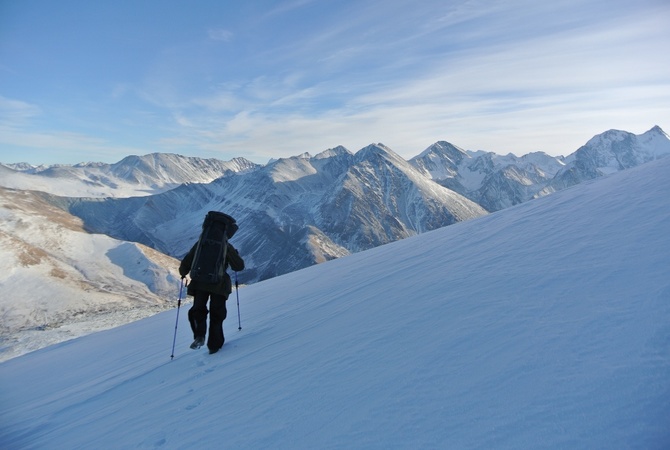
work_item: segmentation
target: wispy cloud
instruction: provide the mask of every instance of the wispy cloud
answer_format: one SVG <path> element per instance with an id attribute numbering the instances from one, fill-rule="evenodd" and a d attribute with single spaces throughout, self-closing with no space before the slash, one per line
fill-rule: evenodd
<path id="1" fill-rule="evenodd" d="M 7 124 L 12 124 L 21 123 L 31 118 L 39 116 L 42 112 L 38 106 L 24 101 L 7 98 L 0 95 L 0 123 Z"/>
<path id="2" fill-rule="evenodd" d="M 288 0 L 279 3 L 278 5 L 272 8 L 265 13 L 265 16 L 268 17 L 279 15 L 294 11 L 296 9 L 302 8 L 307 5 L 314 4 L 316 0 Z"/>
<path id="3" fill-rule="evenodd" d="M 207 33 L 210 40 L 217 41 L 229 42 L 232 40 L 234 35 L 232 31 L 225 29 L 215 28 L 210 28 Z"/>
<path id="4" fill-rule="evenodd" d="M 279 3 L 273 10 L 253 2 L 241 9 L 223 1 L 221 14 L 192 19 L 193 30 L 183 30 L 154 49 L 133 69 L 108 65 L 106 71 L 116 73 L 104 87 L 104 102 L 95 118 L 78 118 L 87 125 L 79 128 L 73 120 L 54 120 L 53 104 L 0 98 L 0 109 L 17 142 L 21 131 L 29 144 L 43 145 L 27 134 L 50 136 L 63 145 L 79 136 L 86 146 L 86 135 L 100 140 L 87 142 L 94 148 L 113 147 L 125 148 L 128 141 L 149 151 L 171 151 L 227 158 L 246 156 L 260 160 L 318 150 L 342 144 L 354 151 L 370 143 L 382 141 L 406 157 L 412 157 L 437 140 L 445 139 L 466 148 L 523 153 L 535 150 L 566 154 L 574 150 L 594 134 L 614 127 L 640 133 L 670 116 L 670 67 L 664 58 L 670 39 L 666 26 L 670 19 L 670 4 L 656 0 L 643 0 L 634 4 L 621 0 L 560 0 L 556 2 L 471 0 L 418 2 L 407 0 L 321 2 L 300 0 Z M 100 96 L 83 83 L 80 90 L 62 94 L 70 110 L 89 111 L 76 100 L 85 97 L 90 105 Z M 86 79 L 98 79 L 97 67 L 88 67 Z M 56 93 L 58 80 L 48 86 Z"/>
<path id="5" fill-rule="evenodd" d="M 116 157 L 120 154 L 144 153 L 143 149 L 113 143 L 102 137 L 69 131 L 56 128 L 48 128 L 43 124 L 45 115 L 42 108 L 36 105 L 21 101 L 0 96 L 0 162 L 29 162 L 40 163 L 44 161 L 30 161 L 34 155 L 44 153 L 66 157 L 70 155 L 81 155 L 79 159 L 70 162 L 109 160 Z"/>
<path id="6" fill-rule="evenodd" d="M 108 161 L 114 162 L 122 159 L 118 155 L 146 154 L 146 149 L 116 144 L 102 138 L 78 133 L 56 130 L 49 130 L 12 126 L 0 122 L 0 146 L 4 147 L 0 154 L 3 162 L 27 162 L 37 164 L 61 161 L 65 163 Z M 42 160 L 34 160 L 38 155 L 43 155 Z"/>
<path id="7" fill-rule="evenodd" d="M 438 139 L 452 139 L 459 145 L 518 152 L 542 150 L 566 154 L 574 150 L 593 134 L 623 123 L 650 128 L 659 118 L 652 118 L 663 108 L 650 108 L 648 114 L 631 121 L 625 110 L 635 103 L 658 104 L 658 96 L 668 95 L 668 84 L 656 79 L 664 69 L 663 58 L 649 60 L 648 53 L 636 53 L 642 46 L 661 55 L 665 42 L 657 35 L 662 29 L 652 15 L 632 21 L 622 20 L 607 21 L 594 26 L 578 24 L 527 40 L 523 34 L 473 48 L 448 50 L 448 57 L 422 61 L 421 69 L 401 77 L 382 71 L 370 71 L 363 77 L 343 76 L 333 80 L 302 85 L 309 77 L 296 77 L 294 83 L 284 83 L 275 77 L 256 78 L 244 88 L 245 102 L 231 94 L 212 96 L 212 102 L 223 98 L 227 111 L 236 113 L 207 120 L 196 120 L 204 129 L 195 139 L 209 148 L 244 151 L 254 154 L 272 151 L 303 152 L 301 146 L 323 148 L 340 144 L 354 145 L 353 150 L 381 139 L 407 156 L 412 156 Z M 342 48 L 335 54 L 323 56 L 319 61 L 357 59 L 370 51 L 360 47 Z M 429 28 L 436 28 L 439 22 L 460 23 L 482 15 L 482 11 L 474 8 L 437 19 Z M 596 124 L 586 132 L 578 125 L 586 119 Z M 221 133 L 208 134 L 203 131 L 211 126 L 217 126 Z M 217 143 L 207 144 L 204 136 L 215 137 Z M 616 119 L 617 114 L 627 118 L 626 122 Z M 392 67 L 398 61 L 388 61 Z"/>

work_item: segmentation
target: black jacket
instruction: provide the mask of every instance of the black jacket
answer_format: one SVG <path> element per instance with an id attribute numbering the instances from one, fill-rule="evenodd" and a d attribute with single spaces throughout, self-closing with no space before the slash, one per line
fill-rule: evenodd
<path id="1" fill-rule="evenodd" d="M 193 296 L 196 291 L 204 291 L 220 295 L 228 296 L 232 291 L 232 285 L 230 277 L 226 271 L 222 280 L 219 284 L 199 283 L 192 281 L 188 284 L 187 294 Z M 237 250 L 228 242 L 226 257 L 225 270 L 229 266 L 235 271 L 240 271 L 244 269 L 244 261 L 240 256 Z M 179 272 L 182 277 L 186 275 L 190 272 L 197 245 L 197 241 L 181 262 Z"/>

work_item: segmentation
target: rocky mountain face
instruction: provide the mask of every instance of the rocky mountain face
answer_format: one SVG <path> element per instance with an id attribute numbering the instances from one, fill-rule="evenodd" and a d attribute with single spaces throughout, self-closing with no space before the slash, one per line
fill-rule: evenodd
<path id="1" fill-rule="evenodd" d="M 456 191 L 474 201 L 490 212 L 506 208 L 526 201 L 534 197 L 544 186 L 564 165 L 562 157 L 553 157 L 541 152 L 533 153 L 520 157 L 510 154 L 504 156 L 482 151 L 475 152 L 463 150 L 446 142 L 438 142 L 410 161 L 418 170 L 438 183 Z"/>
<path id="2" fill-rule="evenodd" d="M 637 166 L 644 163 L 670 154 L 670 138 L 660 127 L 656 126 L 643 134 L 638 135 L 618 130 L 610 130 L 594 137 L 564 160 L 566 164 L 546 185 L 538 194 L 545 195 L 572 186 L 581 182 Z"/>

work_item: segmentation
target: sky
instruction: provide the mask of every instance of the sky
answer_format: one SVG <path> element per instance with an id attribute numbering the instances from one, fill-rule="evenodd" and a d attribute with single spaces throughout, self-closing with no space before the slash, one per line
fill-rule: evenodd
<path id="1" fill-rule="evenodd" d="M 407 159 L 442 139 L 464 148 L 522 155 L 534 151 L 567 156 L 595 135 L 614 128 L 641 134 L 655 125 L 670 129 L 670 64 L 666 55 L 670 39 L 670 3 L 664 0 L 559 0 L 545 3 L 532 0 L 302 0 L 231 2 L 209 0 L 187 3 L 176 1 L 0 0 L 0 162 L 42 164 L 98 161 L 112 163 L 128 155 L 161 152 L 228 160 L 240 156 L 258 163 L 308 152 L 314 154 L 341 144 L 354 152 L 372 143 L 383 143 Z"/>
<path id="2" fill-rule="evenodd" d="M 667 232 L 670 219 L 670 158 L 665 158 L 473 220 L 463 222 L 241 288 L 228 302 L 224 347 L 216 354 L 188 348 L 194 338 L 186 320 L 191 298 L 171 310 L 119 327 L 60 343 L 0 363 L 0 447 L 8 449 L 221 449 L 670 449 L 670 360 L 667 353 L 670 340 L 670 236 Z"/>

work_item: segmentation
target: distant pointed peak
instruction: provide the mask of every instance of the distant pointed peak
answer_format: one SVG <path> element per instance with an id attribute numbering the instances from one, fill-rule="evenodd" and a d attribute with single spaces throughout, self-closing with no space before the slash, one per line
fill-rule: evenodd
<path id="1" fill-rule="evenodd" d="M 419 154 L 417 158 L 423 158 L 432 155 L 445 155 L 452 156 L 457 155 L 461 157 L 469 157 L 468 153 L 465 150 L 446 141 L 438 141 L 427 148 L 420 154 Z"/>
<path id="2" fill-rule="evenodd" d="M 371 144 L 359 150 L 356 154 L 357 157 L 361 157 L 365 158 L 369 155 L 379 155 L 394 154 L 394 152 L 388 147 L 381 143 Z"/>
<path id="3" fill-rule="evenodd" d="M 620 141 L 624 139 L 628 136 L 634 136 L 634 134 L 629 132 L 615 129 L 610 129 L 593 137 L 586 143 L 584 147 L 589 147 L 597 145 L 600 145 L 604 142 Z"/>
<path id="4" fill-rule="evenodd" d="M 325 150 L 317 154 L 314 158 L 317 159 L 323 159 L 343 155 L 350 155 L 352 154 L 348 149 L 341 145 Z"/>
<path id="5" fill-rule="evenodd" d="M 371 144 L 361 149 L 355 154 L 355 158 L 357 162 L 369 161 L 378 159 L 379 158 L 383 158 L 388 159 L 393 153 L 390 149 L 382 144 L 378 143 L 379 144 Z"/>
<path id="6" fill-rule="evenodd" d="M 670 139 L 670 136 L 666 133 L 664 131 L 660 126 L 656 125 L 650 129 L 650 130 L 643 134 L 659 134 L 669 139 Z"/>
<path id="7" fill-rule="evenodd" d="M 271 159 L 269 164 L 276 164 L 276 163 L 281 161 L 296 160 L 308 160 L 313 158 L 309 152 L 303 152 L 303 153 L 296 155 L 295 155 L 288 157 L 281 157 L 277 159 Z"/>

